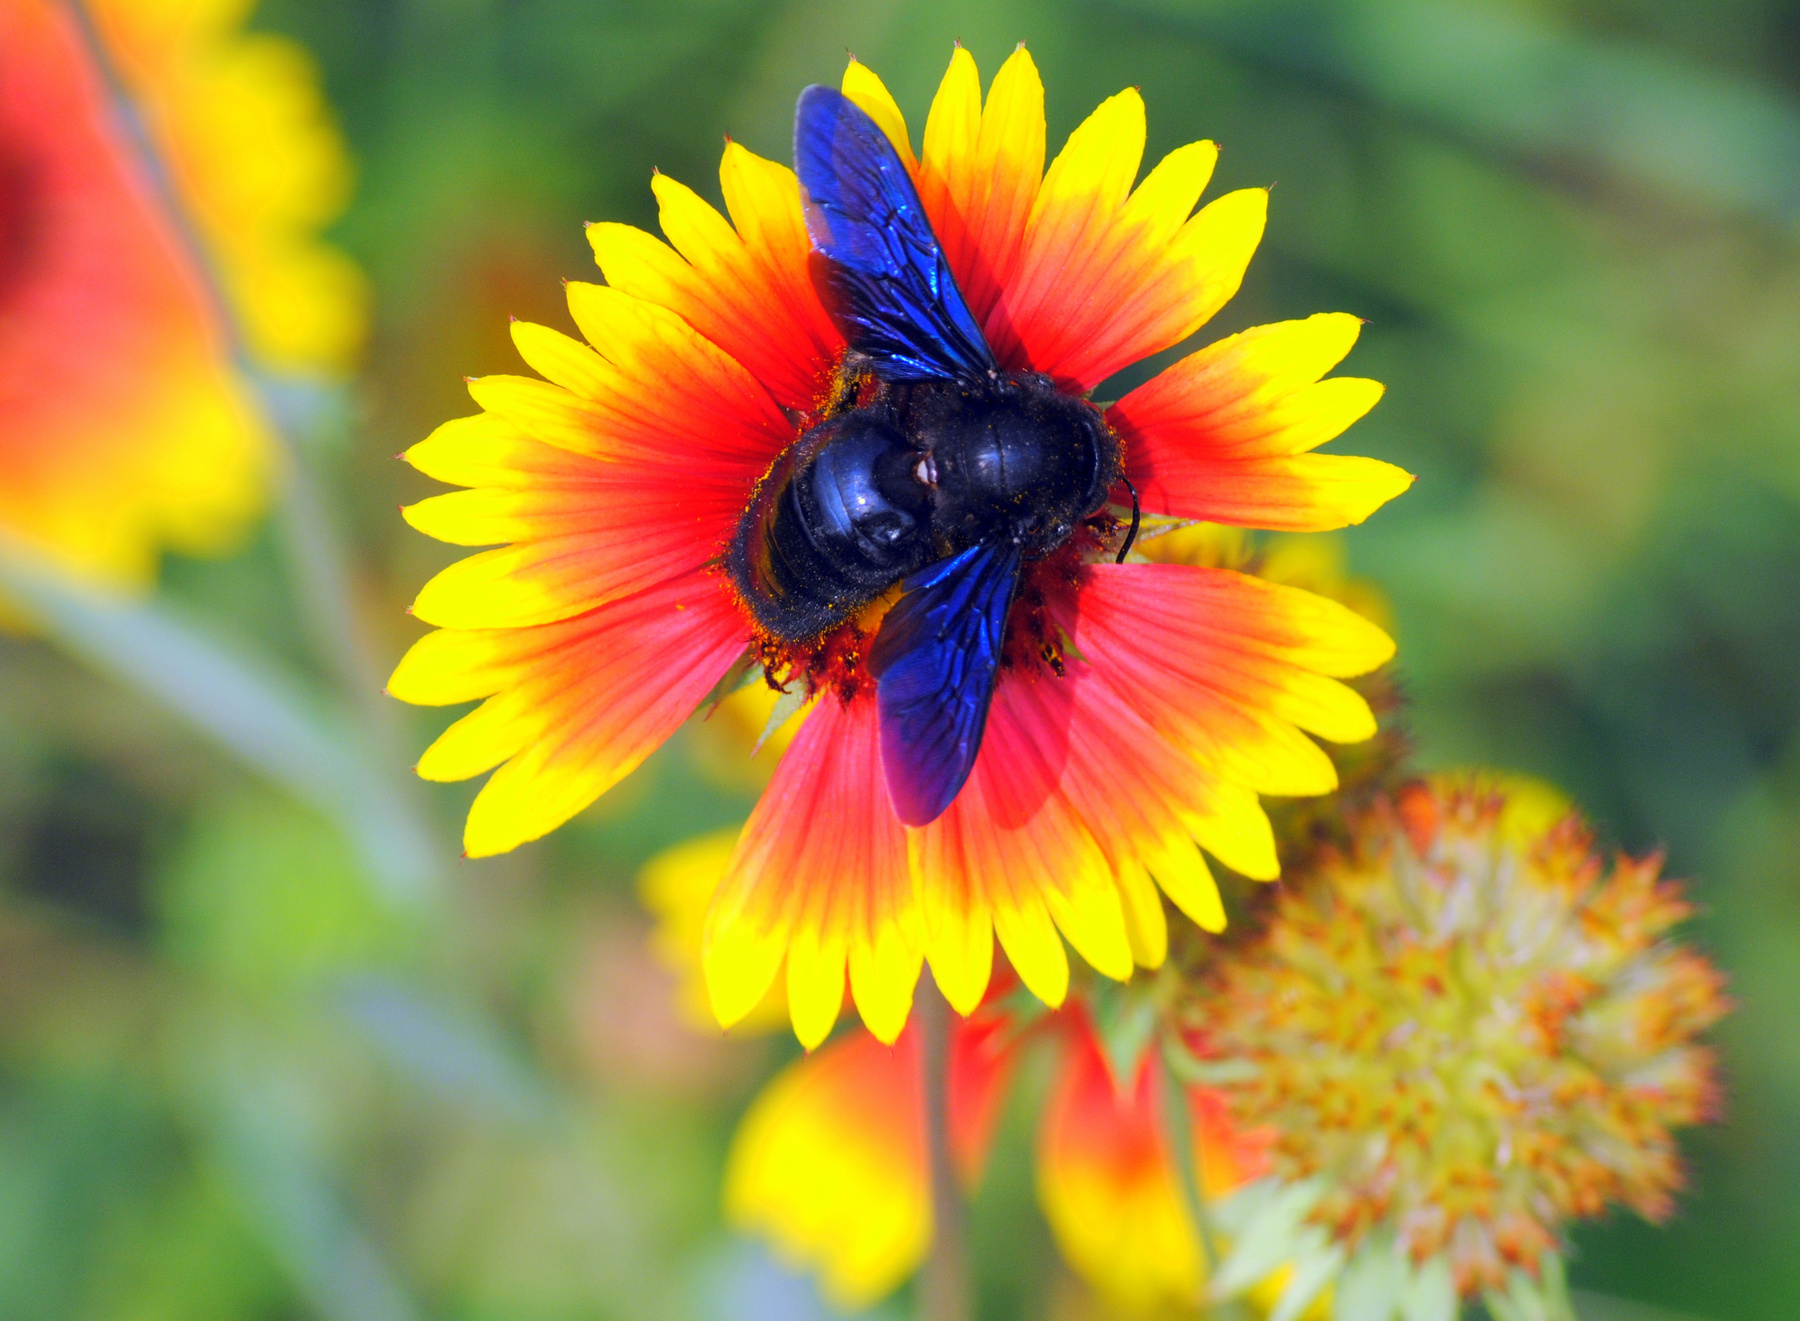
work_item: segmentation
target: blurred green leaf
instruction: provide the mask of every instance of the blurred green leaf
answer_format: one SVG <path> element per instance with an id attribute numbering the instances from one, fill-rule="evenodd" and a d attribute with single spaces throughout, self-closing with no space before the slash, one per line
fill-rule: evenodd
<path id="1" fill-rule="evenodd" d="M 318 1160 L 283 1120 L 282 1108 L 253 1088 L 225 1091 L 215 1114 L 214 1151 L 222 1172 L 264 1232 L 269 1245 L 324 1321 L 415 1321 L 424 1315 L 383 1253 L 356 1224 Z"/>
<path id="2" fill-rule="evenodd" d="M 1383 103 L 1503 148 L 1539 155 L 1569 154 L 1597 161 L 1620 175 L 1702 203 L 1755 213 L 1790 227 L 1800 223 L 1800 106 L 1774 89 L 1719 75 L 1651 49 L 1595 39 L 1515 7 L 1478 0 L 1455 4 L 1419 0 L 1123 0 L 1128 6 L 1172 19 L 1254 55 L 1278 61 L 1298 74 L 1342 83 Z"/>
<path id="3" fill-rule="evenodd" d="M 0 586 L 66 649 L 93 667 L 167 705 L 230 754 L 279 785 L 344 822 L 391 899 L 413 902 L 425 897 L 435 882 L 431 844 L 381 776 L 371 771 L 367 756 L 342 719 L 327 714 L 322 704 L 268 666 L 234 652 L 155 601 L 126 598 L 76 582 L 14 542 L 0 542 Z"/>
<path id="4" fill-rule="evenodd" d="M 440 1095 L 520 1125 L 532 1126 L 563 1119 L 557 1097 L 529 1065 L 517 1058 L 487 1024 L 391 979 L 368 974 L 347 979 L 337 988 L 337 997 L 347 1015 L 395 1064 Z"/>
<path id="5" fill-rule="evenodd" d="M 1575 1290 L 1572 1298 L 1579 1321 L 1705 1321 L 1700 1317 L 1687 1313 L 1682 1313 L 1589 1291 Z"/>
<path id="6" fill-rule="evenodd" d="M 157 897 L 164 945 L 179 962 L 248 989 L 281 989 L 318 984 L 325 978 L 404 959 L 416 944 L 416 936 L 370 886 L 360 859 L 328 821 L 307 807 L 269 797 L 241 793 L 204 806 L 188 827 L 187 837 L 159 869 Z"/>
<path id="7" fill-rule="evenodd" d="M 209 1173 L 191 1168 L 148 1190 L 153 1195 L 135 1203 L 113 1221 L 99 1247 L 85 1315 L 95 1321 L 230 1321 L 277 1312 L 292 1299 L 271 1255 L 245 1222 L 242 1209 Z"/>

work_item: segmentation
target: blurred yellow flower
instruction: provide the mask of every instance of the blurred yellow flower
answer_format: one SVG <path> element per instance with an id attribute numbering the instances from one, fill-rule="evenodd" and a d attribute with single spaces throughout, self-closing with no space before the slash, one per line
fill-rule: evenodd
<path id="1" fill-rule="evenodd" d="M 739 832 L 733 828 L 694 838 L 664 850 L 646 863 L 639 875 L 639 895 L 657 922 L 650 941 L 657 959 L 678 977 L 677 1006 L 684 1020 L 695 1030 L 715 1037 L 721 1032 L 707 996 L 701 972 L 701 953 L 705 916 L 715 891 L 726 870 Z M 788 1019 L 784 982 L 777 978 L 761 1003 L 732 1030 L 739 1033 L 769 1031 L 784 1025 Z"/>
<path id="2" fill-rule="evenodd" d="M 1126 1077 L 1117 1077 L 1088 1011 L 1073 1000 L 1055 1013 L 1017 1016 L 1013 974 L 1005 972 L 997 992 L 969 1018 L 952 1018 L 949 1062 L 949 1135 L 957 1169 L 966 1187 L 977 1184 L 999 1108 L 1026 1046 L 1039 1043 L 1052 1058 L 1051 1090 L 1038 1127 L 1036 1166 L 1039 1202 L 1063 1258 L 1106 1303 L 1126 1316 L 1196 1315 L 1208 1274 L 1207 1259 L 1167 1131 L 1163 1067 L 1155 1050 L 1144 1050 Z M 789 1066 L 755 1099 L 733 1142 L 726 1183 L 727 1215 L 741 1229 L 766 1238 L 789 1265 L 815 1273 L 827 1298 L 846 1309 L 872 1305 L 900 1285 L 924 1260 L 933 1235 L 917 1034 L 910 1025 L 890 1048 L 863 1031 L 853 1031 Z M 1224 1196 L 1264 1170 L 1269 1134 L 1237 1129 L 1220 1094 L 1207 1088 L 1183 1087 L 1191 1145 L 1207 1198 Z M 1253 1303 L 1271 1303 L 1284 1278 L 1274 1262 L 1266 1287 L 1250 1291 Z"/>
<path id="3" fill-rule="evenodd" d="M 1163 1067 L 1153 1051 L 1144 1054 L 1132 1079 L 1116 1079 L 1092 1029 L 1072 1032 L 1063 1066 L 1055 1080 L 1039 1133 L 1037 1181 L 1040 1202 L 1063 1256 L 1103 1298 L 1130 1315 L 1162 1314 L 1172 1309 L 1193 1312 L 1209 1273 L 1205 1247 L 1183 1189 L 1178 1164 L 1165 1131 Z M 1267 1135 L 1234 1128 L 1221 1097 L 1211 1089 L 1183 1088 L 1182 1095 L 1192 1122 L 1190 1141 L 1203 1194 L 1209 1201 L 1227 1194 L 1264 1168 Z"/>
<path id="4" fill-rule="evenodd" d="M 328 376 L 349 367 L 364 336 L 366 299 L 360 271 L 317 235 L 348 198 L 349 165 L 306 54 L 290 40 L 240 31 L 248 0 L 95 0 L 85 8 L 108 68 L 99 68 L 73 10 L 53 0 L 0 0 L 0 409 L 0 534 L 82 576 L 117 586 L 142 587 L 151 581 L 164 546 L 199 554 L 224 550 L 261 507 L 276 463 L 271 435 L 231 362 L 231 338 L 219 312 L 236 317 L 250 355 L 274 371 Z M 105 81 L 115 73 L 156 159 L 145 162 L 121 121 Z M 217 307 L 182 223 L 189 222 L 230 306 Z M 164 172 L 183 215 L 169 215 L 152 171 Z"/>
<path id="5" fill-rule="evenodd" d="M 71 13 L 47 0 L 5 0 L 0 5 L 0 419 L 0 534 L 78 574 L 117 585 L 140 586 L 151 581 L 162 545 L 201 553 L 222 548 L 259 507 L 273 460 L 269 437 L 229 364 L 226 341 L 199 274 L 115 121 L 104 87 Z"/>
<path id="6" fill-rule="evenodd" d="M 333 374 L 351 366 L 365 336 L 367 296 L 361 271 L 345 254 L 320 240 L 318 231 L 341 214 L 351 192 L 350 160 L 321 91 L 318 73 L 307 51 L 286 37 L 241 31 L 254 0 L 88 0 L 93 23 L 216 267 L 254 358 L 280 372 Z"/>
<path id="7" fill-rule="evenodd" d="M 734 1137 L 723 1194 L 727 1216 L 737 1229 L 763 1237 L 789 1267 L 815 1274 L 822 1294 L 836 1307 L 849 1312 L 878 1302 L 907 1278 L 925 1257 L 932 1232 L 916 1033 L 909 1029 L 891 1047 L 858 1030 L 784 1069 L 757 1097 Z"/>

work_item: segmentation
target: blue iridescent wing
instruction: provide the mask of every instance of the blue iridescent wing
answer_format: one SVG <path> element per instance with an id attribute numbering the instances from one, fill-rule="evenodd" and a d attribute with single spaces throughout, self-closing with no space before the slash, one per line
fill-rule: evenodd
<path id="1" fill-rule="evenodd" d="M 812 85 L 801 94 L 796 114 L 795 163 L 803 191 L 807 229 L 814 249 L 814 280 L 833 320 L 851 348 L 873 360 L 876 375 L 891 381 L 959 380 L 976 383 L 998 368 L 987 342 L 959 290 L 906 169 L 888 139 L 863 110 L 834 89 Z"/>
<path id="2" fill-rule="evenodd" d="M 981 744 L 1005 636 L 1006 617 L 1019 579 L 1020 551 L 1010 540 L 978 545 L 928 567 L 904 581 L 902 595 L 886 615 L 869 656 L 868 667 L 876 679 L 882 757 L 893 805 L 904 824 L 921 827 L 940 816 L 956 797 L 970 773 Z"/>

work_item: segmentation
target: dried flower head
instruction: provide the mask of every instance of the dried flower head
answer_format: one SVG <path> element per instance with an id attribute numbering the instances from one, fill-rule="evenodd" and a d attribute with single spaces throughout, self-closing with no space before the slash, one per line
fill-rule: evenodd
<path id="1" fill-rule="evenodd" d="M 1543 787 L 1485 775 L 1415 783 L 1350 820 L 1348 848 L 1328 848 L 1280 899 L 1265 936 L 1225 961 L 1193 1010 L 1208 1053 L 1237 1071 L 1227 1086 L 1242 1123 L 1275 1128 L 1275 1184 L 1258 1191 L 1239 1240 L 1256 1252 L 1258 1234 L 1313 1235 L 1320 1287 L 1346 1266 L 1337 1286 L 1370 1292 L 1372 1317 L 1416 1306 L 1409 1293 L 1432 1294 L 1453 1311 L 1456 1296 L 1486 1292 L 1502 1311 L 1525 1290 L 1560 1290 L 1559 1244 L 1566 1223 L 1620 1203 L 1653 1220 L 1668 1215 L 1683 1172 L 1672 1129 L 1709 1119 L 1718 1099 L 1712 1053 L 1695 1038 L 1727 1010 L 1719 971 L 1668 935 L 1692 911 L 1654 857 L 1603 862 L 1586 824 Z"/>

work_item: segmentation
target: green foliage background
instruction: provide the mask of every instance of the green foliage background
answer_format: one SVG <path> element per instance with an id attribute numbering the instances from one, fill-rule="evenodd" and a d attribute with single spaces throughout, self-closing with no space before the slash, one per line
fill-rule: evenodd
<path id="1" fill-rule="evenodd" d="M 459 378 L 514 367 L 508 315 L 567 326 L 558 280 L 593 276 L 580 222 L 607 217 L 655 226 L 647 176 L 656 167 L 713 194 L 721 133 L 784 159 L 794 94 L 840 75 L 846 46 L 885 77 L 917 127 L 956 37 L 991 71 L 1024 38 L 1046 76 L 1053 145 L 1103 96 L 1135 83 L 1150 105 L 1151 156 L 1203 135 L 1225 144 L 1217 188 L 1277 182 L 1269 235 L 1241 296 L 1205 334 L 1325 309 L 1369 320 L 1348 369 L 1388 382 L 1389 396 L 1347 445 L 1420 473 L 1416 489 L 1348 536 L 1353 566 L 1391 598 L 1422 760 L 1533 771 L 1567 786 L 1624 847 L 1662 847 L 1705 908 L 1692 933 L 1728 968 L 1739 1009 L 1719 1033 L 1731 1096 L 1723 1125 L 1692 1136 L 1693 1189 L 1667 1227 L 1621 1219 L 1582 1231 L 1573 1271 L 1589 1321 L 1800 1317 L 1800 480 L 1800 8 L 1790 0 L 1006 0 L 975 6 L 893 0 L 266 0 L 255 21 L 312 47 L 361 166 L 360 194 L 337 234 L 374 278 L 378 322 L 365 373 L 307 450 L 330 516 L 351 539 L 355 611 L 384 665 L 418 632 L 402 607 L 450 551 L 406 530 L 393 511 L 430 485 L 389 457 L 469 405 Z M 0 641 L 0 1318 L 168 1319 L 810 1318 L 811 1293 L 721 1228 L 715 1196 L 730 1125 L 788 1042 L 707 1042 L 675 1021 L 631 891 L 636 868 L 660 846 L 742 818 L 751 797 L 708 780 L 687 736 L 562 833 L 501 860 L 455 862 L 454 832 L 472 788 L 417 788 L 427 830 L 408 862 L 367 847 L 385 809 L 325 766 L 309 804 L 142 694 L 38 641 Z M 210 639 L 277 656 L 285 682 L 332 719 L 387 733 L 390 761 L 424 747 L 444 713 L 331 709 L 332 675 L 309 640 L 307 586 L 283 570 L 293 521 L 277 515 L 234 560 L 169 564 L 166 596 Z M 1031 1201 L 1024 1101 L 976 1213 L 985 1317 L 1043 1316 L 1067 1290 Z"/>

